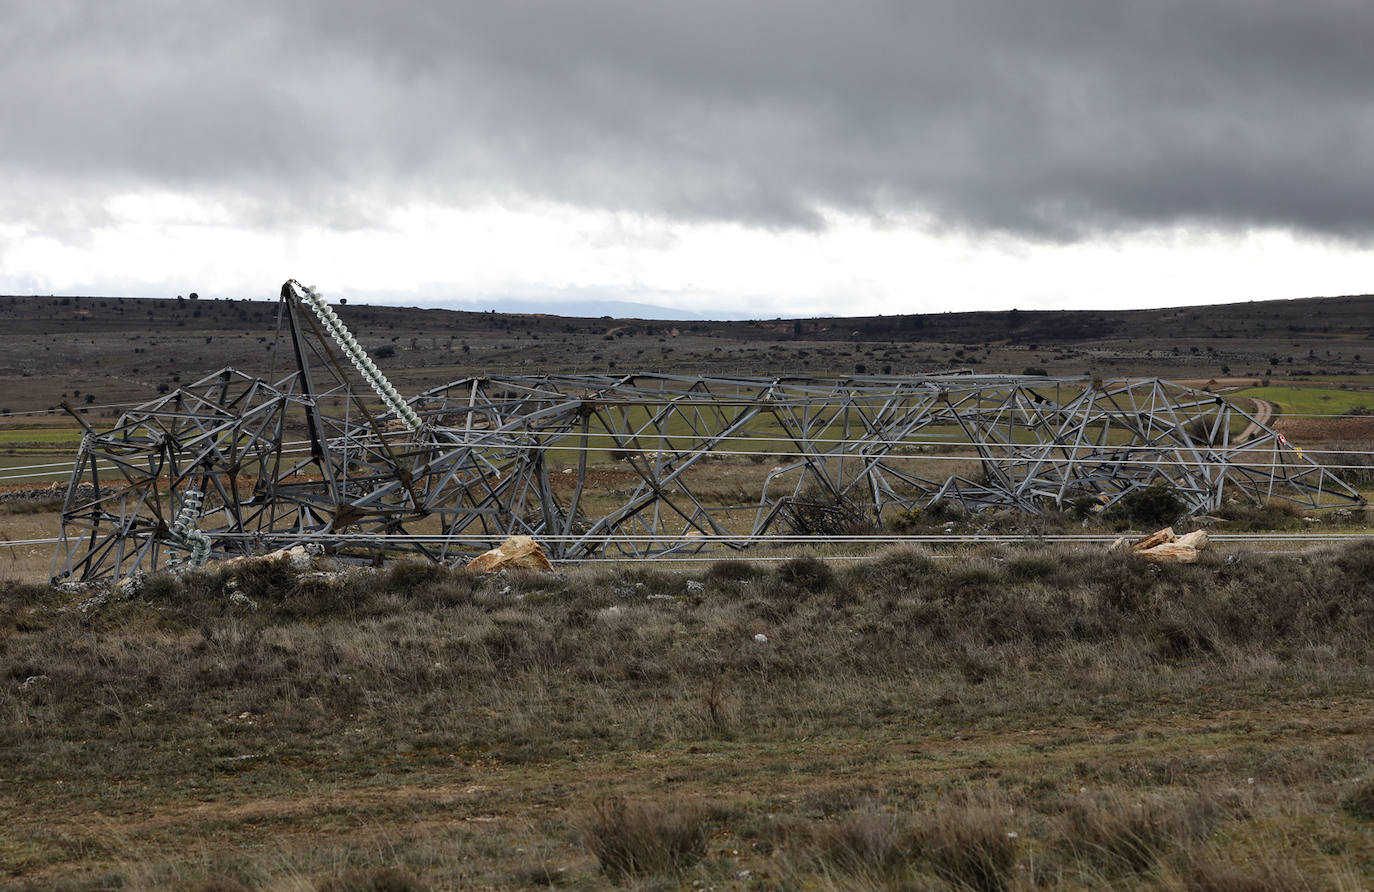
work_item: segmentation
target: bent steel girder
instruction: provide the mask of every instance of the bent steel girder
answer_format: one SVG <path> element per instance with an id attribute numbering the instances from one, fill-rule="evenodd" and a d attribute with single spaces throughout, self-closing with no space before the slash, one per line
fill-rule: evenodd
<path id="1" fill-rule="evenodd" d="M 1054 510 L 1086 499 L 1103 508 L 1150 484 L 1165 484 L 1195 513 L 1214 509 L 1229 497 L 1258 503 L 1277 498 L 1311 508 L 1362 503 L 1358 494 L 1246 412 L 1220 397 L 1164 381 L 961 375 L 827 379 L 670 376 L 489 376 L 464 378 L 409 399 L 405 419 L 366 395 L 313 318 L 284 299 L 296 369 L 273 384 L 229 368 L 129 411 L 108 431 L 86 430 L 66 497 L 53 577 L 86 581 L 160 569 L 187 555 L 170 528 L 191 491 L 205 494 L 199 525 L 216 559 L 317 541 L 345 560 L 378 561 L 410 553 L 442 562 L 468 556 L 515 533 L 534 536 L 556 560 L 610 554 L 645 558 L 718 547 L 743 548 L 778 535 L 831 535 L 885 524 L 901 513 L 946 500 L 968 509 Z M 1260 433 L 1242 443 L 1236 436 L 1246 425 Z"/>

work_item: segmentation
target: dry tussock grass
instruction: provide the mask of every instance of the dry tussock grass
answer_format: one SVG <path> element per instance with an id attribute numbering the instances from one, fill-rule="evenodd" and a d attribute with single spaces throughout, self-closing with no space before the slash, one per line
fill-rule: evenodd
<path id="1" fill-rule="evenodd" d="M 1157 796 L 1131 797 L 1110 793 L 1091 797 L 1082 797 L 1072 802 L 1065 814 L 1065 844 L 1080 858 L 1098 863 L 1108 873 L 1143 871 L 1153 867 L 1156 861 L 1172 850 L 1205 837 L 1215 821 L 1216 809 L 1210 802 L 1196 796 L 1183 799 L 1168 799 Z"/>
<path id="2" fill-rule="evenodd" d="M 1229 859 L 1235 829 L 1277 820 L 1284 801 L 1315 831 L 1305 852 L 1359 874 L 1372 793 L 1367 780 L 1374 756 L 1358 709 L 1326 739 L 1280 723 L 1252 736 L 1245 715 L 1287 715 L 1303 703 L 1367 704 L 1374 633 L 1373 548 L 1288 556 L 1208 555 L 1196 565 L 1159 567 L 1089 549 L 989 549 L 947 562 L 904 548 L 840 567 L 802 556 L 773 567 L 723 560 L 696 576 L 650 567 L 474 578 L 423 563 L 304 579 L 271 562 L 151 579 L 140 597 L 85 611 L 47 587 L 0 582 L 0 775 L 9 778 L 0 856 L 19 876 L 72 863 L 129 886 L 119 847 L 71 825 L 84 812 L 153 808 L 227 795 L 292 796 L 314 784 L 395 785 L 410 775 L 482 786 L 507 773 L 525 785 L 484 809 L 521 813 L 544 777 L 577 792 L 558 807 L 580 833 L 541 828 L 516 859 L 509 845 L 438 845 L 432 832 L 338 864 L 280 859 L 307 885 L 374 877 L 387 867 L 426 885 L 658 882 L 748 886 L 739 869 L 781 881 L 999 889 L 1088 879 L 1197 888 L 1295 888 L 1291 866 L 1261 867 Z M 618 766 L 640 754 L 665 757 L 652 785 L 610 796 L 619 774 L 586 780 L 587 765 Z M 236 875 L 248 889 L 280 884 L 283 868 L 254 857 L 244 835 Z M 204 870 L 169 867 L 142 885 L 191 887 Z M 1194 744 L 1164 747 L 1183 707 Z M 680 806 L 699 792 L 727 801 L 723 811 Z M 955 795 L 932 788 L 952 778 L 980 794 Z M 801 783 L 801 791 L 768 799 L 756 791 Z M 255 611 L 230 602 L 231 589 L 255 600 Z M 714 750 L 742 754 L 724 762 L 706 758 Z M 1002 749 L 975 742 L 1013 735 Z M 116 790 L 141 790 L 131 807 Z"/>
<path id="3" fill-rule="evenodd" d="M 699 804 L 678 801 L 656 803 L 632 802 L 616 797 L 596 802 L 579 821 L 584 843 L 596 857 L 602 871 L 617 880 L 646 875 L 674 875 L 691 866 L 705 856 L 710 833 L 704 811 Z"/>

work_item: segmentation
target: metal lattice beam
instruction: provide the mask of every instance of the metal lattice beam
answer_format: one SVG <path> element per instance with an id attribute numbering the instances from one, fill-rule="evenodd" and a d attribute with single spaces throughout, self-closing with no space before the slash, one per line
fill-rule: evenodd
<path id="1" fill-rule="evenodd" d="M 1087 378 L 951 375 L 843 379 L 694 377 L 666 375 L 473 377 L 451 382 L 381 412 L 356 383 L 326 333 L 306 311 L 298 292 L 282 287 L 296 370 L 273 384 L 227 369 L 128 412 L 108 431 L 87 430 L 69 488 L 53 576 L 84 581 L 150 571 L 188 557 L 172 526 L 190 492 L 204 497 L 199 526 L 217 559 L 317 541 L 344 557 L 375 561 L 410 553 L 442 561 L 481 550 L 514 533 L 538 537 L 555 560 L 607 554 L 649 557 L 716 547 L 742 548 L 780 534 L 829 535 L 861 524 L 882 525 L 901 513 L 946 500 L 973 512 L 996 507 L 1038 512 L 1090 500 L 1103 508 L 1152 483 L 1170 486 L 1192 514 L 1215 510 L 1228 498 L 1260 503 L 1280 498 L 1310 509 L 1364 503 L 1358 494 L 1254 417 L 1215 395 L 1157 379 L 1104 381 Z M 389 386 L 349 352 L 346 357 L 380 394 Z"/>

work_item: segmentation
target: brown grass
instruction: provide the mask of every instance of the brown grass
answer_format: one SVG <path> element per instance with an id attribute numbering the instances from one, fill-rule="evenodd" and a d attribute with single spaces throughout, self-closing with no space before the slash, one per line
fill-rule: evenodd
<path id="1" fill-rule="evenodd" d="M 1358 547 L 1288 555 L 1205 556 L 1196 566 L 1156 566 L 1090 549 L 988 549 L 941 562 L 908 548 L 855 564 L 716 564 L 695 577 L 656 566 L 478 578 L 421 563 L 303 578 L 272 562 L 149 579 L 140 596 L 87 609 L 45 586 L 0 582 L 0 860 L 13 883 L 74 888 L 192 888 L 221 876 L 251 888 L 308 888 L 390 870 L 431 888 L 627 884 L 744 887 L 760 884 L 998 888 L 1114 883 L 1216 888 L 1231 880 L 1282 889 L 1292 878 L 1355 889 L 1374 861 L 1364 810 L 1370 778 L 1374 548 Z M 1269 867 L 1263 858 L 1277 830 L 1286 858 Z M 229 600 L 231 590 L 254 599 L 256 611 Z"/>
<path id="2" fill-rule="evenodd" d="M 631 803 L 617 797 L 595 802 L 580 823 L 585 845 L 596 857 L 603 872 L 615 880 L 636 876 L 677 874 L 696 863 L 706 854 L 710 832 L 702 809 L 698 804 L 678 801 L 662 803 Z"/>
<path id="3" fill-rule="evenodd" d="M 820 859 L 844 872 L 878 882 L 885 878 L 893 878 L 909 870 L 919 856 L 919 841 L 911 821 L 905 816 L 878 810 L 870 805 L 830 823 L 819 825 L 803 848 L 811 857 Z"/>
<path id="4" fill-rule="evenodd" d="M 947 806 L 937 810 L 922 834 L 922 849 L 937 875 L 958 887 L 988 892 L 998 892 L 1013 886 L 1015 869 L 1019 855 L 1019 834 L 1014 830 L 1009 811 L 994 804 Z"/>
<path id="5" fill-rule="evenodd" d="M 1374 821 L 1374 780 L 1362 783 L 1343 797 L 1341 804 L 1344 811 L 1352 817 L 1362 821 Z"/>
<path id="6" fill-rule="evenodd" d="M 1099 863 L 1107 872 L 1144 871 L 1170 851 L 1205 837 L 1213 824 L 1216 809 L 1196 796 L 1181 800 L 1158 797 L 1132 797 L 1111 793 L 1074 800 L 1066 812 L 1065 844 L 1079 857 Z"/>

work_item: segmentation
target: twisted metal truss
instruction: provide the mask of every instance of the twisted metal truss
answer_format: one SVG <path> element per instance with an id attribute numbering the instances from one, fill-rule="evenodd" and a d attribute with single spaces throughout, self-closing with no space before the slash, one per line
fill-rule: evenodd
<path id="1" fill-rule="evenodd" d="M 1191 514 L 1214 510 L 1229 498 L 1259 503 L 1279 498 L 1309 508 L 1363 504 L 1361 496 L 1248 413 L 1213 394 L 1156 379 L 1105 382 L 1088 378 L 956 375 L 843 379 L 686 377 L 669 375 L 471 377 L 434 388 L 406 401 L 407 412 L 381 411 L 346 371 L 327 334 L 284 286 L 282 297 L 296 369 L 273 384 L 228 368 L 124 414 L 110 431 L 86 431 L 64 505 L 54 578 L 90 580 L 150 571 L 186 559 L 187 544 L 173 529 L 189 498 L 204 500 L 198 524 L 216 559 L 317 542 L 344 558 L 378 561 L 408 553 L 443 561 L 482 550 L 515 533 L 534 536 L 556 560 L 607 554 L 646 557 L 714 548 L 741 548 L 782 535 L 825 536 L 887 523 L 899 514 L 946 501 L 973 512 L 1000 507 L 1039 513 L 1089 500 L 1103 508 L 1152 483 L 1170 486 Z"/>

